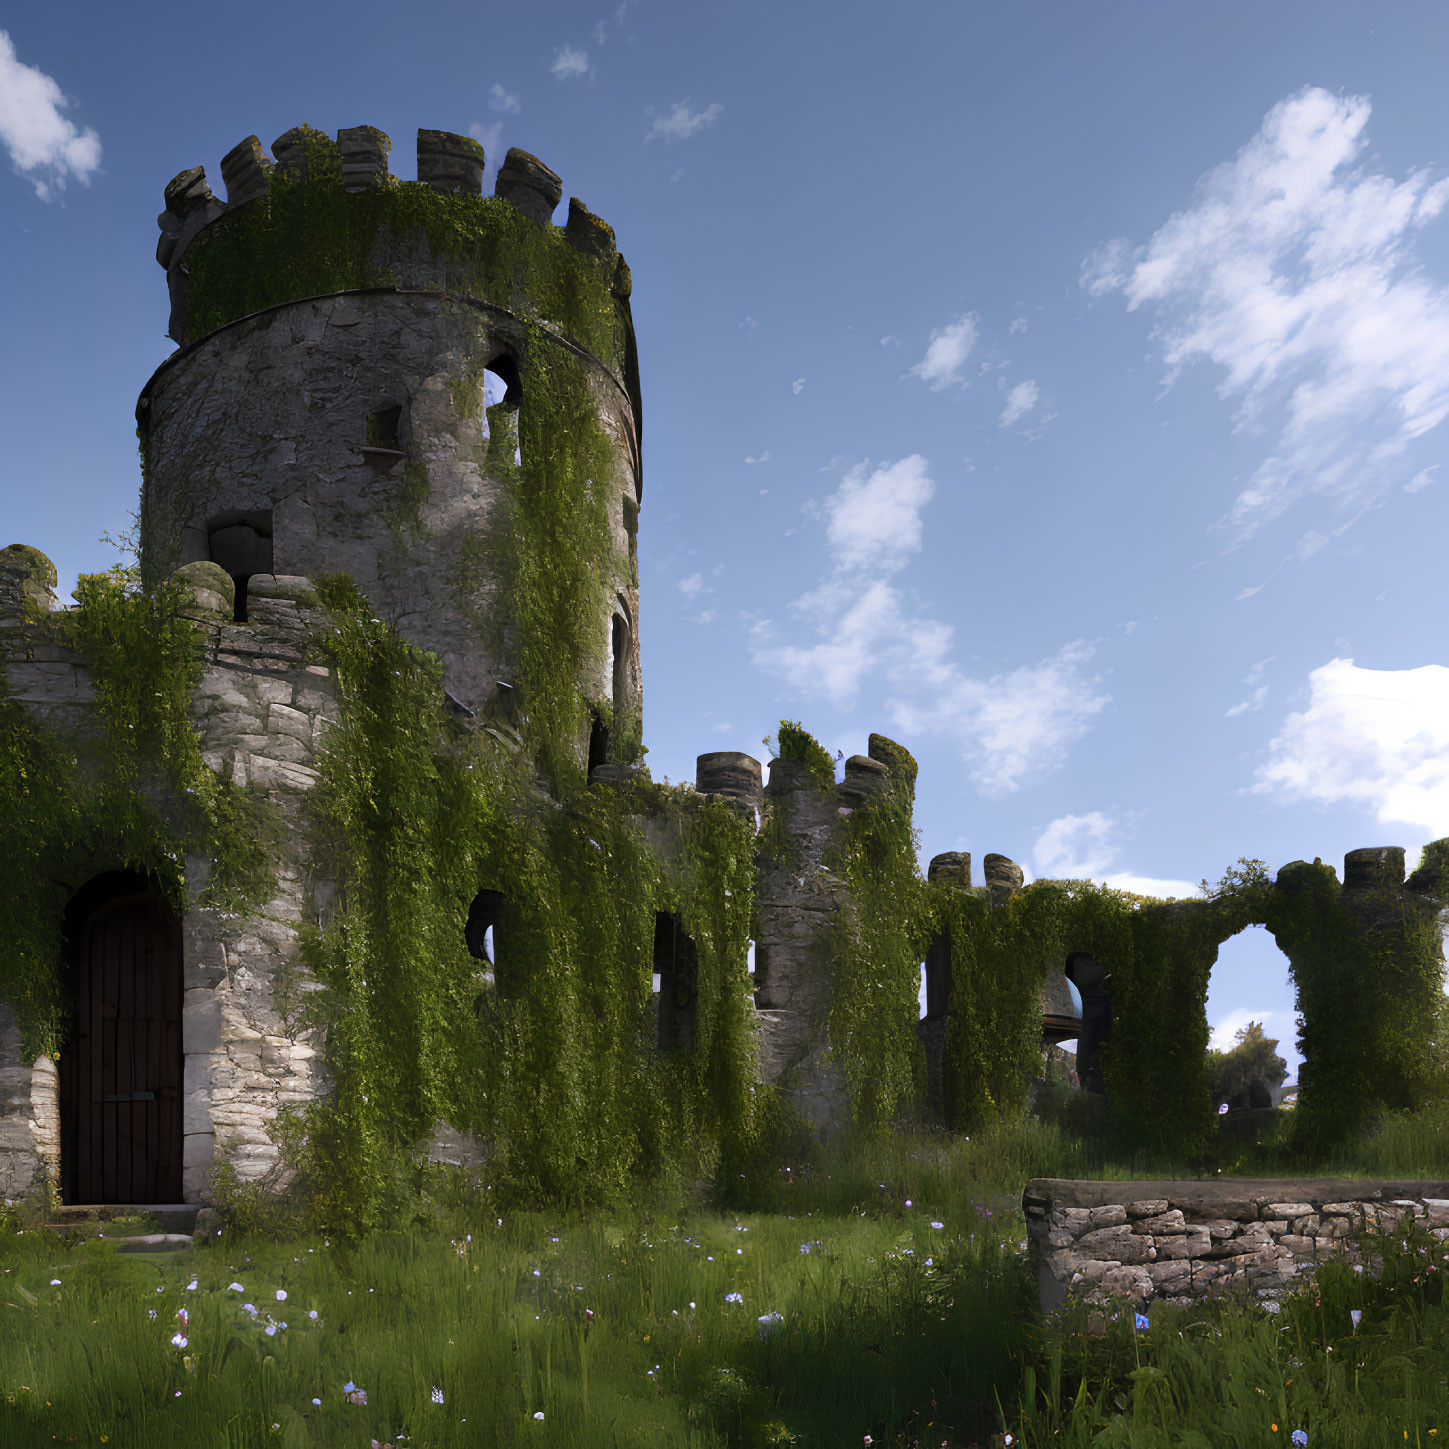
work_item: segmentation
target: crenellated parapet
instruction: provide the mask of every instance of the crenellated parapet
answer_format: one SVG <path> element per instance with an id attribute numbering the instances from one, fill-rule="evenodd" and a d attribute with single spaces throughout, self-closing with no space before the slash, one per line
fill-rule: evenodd
<path id="1" fill-rule="evenodd" d="M 449 292 L 531 319 L 582 346 L 612 369 L 637 401 L 628 274 L 610 227 L 572 197 L 564 226 L 551 222 L 564 193 L 560 177 L 535 156 L 510 148 L 497 173 L 493 197 L 482 196 L 485 148 L 471 137 L 425 128 L 416 133 L 416 181 L 401 180 L 390 172 L 391 140 L 370 125 L 342 128 L 334 137 L 303 124 L 278 136 L 269 153 L 256 136 L 247 137 L 220 160 L 225 200 L 213 194 L 203 166 L 182 171 L 166 188 L 156 259 L 167 271 L 172 301 L 170 336 L 183 345 L 242 317 L 281 303 L 344 291 L 380 288 Z"/>

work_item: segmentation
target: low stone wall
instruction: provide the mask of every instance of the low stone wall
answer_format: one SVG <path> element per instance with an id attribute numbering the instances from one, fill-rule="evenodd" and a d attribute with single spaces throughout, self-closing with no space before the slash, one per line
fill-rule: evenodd
<path id="1" fill-rule="evenodd" d="M 1023 1193 L 1030 1259 L 1036 1273 L 1041 1307 L 1049 1312 L 1065 1303 L 1069 1295 L 1097 1303 L 1117 1294 L 1144 1304 L 1153 1299 L 1184 1303 L 1232 1291 L 1282 1290 L 1311 1275 L 1316 1265 L 1332 1257 L 1356 1255 L 1356 1236 L 1370 1228 L 1396 1225 L 1409 1213 L 1441 1240 L 1449 1238 L 1449 1182 L 1318 1179 L 1107 1182 L 1033 1179 Z"/>

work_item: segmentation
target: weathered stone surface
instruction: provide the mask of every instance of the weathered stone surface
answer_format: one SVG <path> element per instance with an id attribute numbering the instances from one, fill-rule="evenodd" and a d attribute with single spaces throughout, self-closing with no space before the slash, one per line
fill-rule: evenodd
<path id="1" fill-rule="evenodd" d="M 498 172 L 495 182 L 495 195 L 507 200 L 540 226 L 548 224 L 562 196 L 561 178 L 534 156 L 517 148 L 510 148 Z"/>
<path id="2" fill-rule="evenodd" d="M 480 196 L 482 175 L 485 165 L 484 147 L 472 138 L 442 131 L 419 129 L 417 133 L 417 178 L 439 191 Z"/>
<path id="3" fill-rule="evenodd" d="M 1375 1274 L 1382 1266 L 1379 1255 L 1360 1253 L 1353 1236 L 1361 1218 L 1382 1218 L 1382 1231 L 1393 1231 L 1406 1216 L 1428 1223 L 1438 1213 L 1449 1211 L 1449 1183 L 1322 1181 L 1131 1184 L 1034 1179 L 1023 1196 L 1041 1216 L 1029 1225 L 1028 1246 L 1036 1270 L 1044 1310 L 1058 1305 L 1073 1280 L 1096 1301 L 1104 1301 L 1111 1273 L 1145 1273 L 1152 1286 L 1150 1295 L 1179 1302 L 1257 1287 L 1269 1292 L 1311 1276 L 1319 1263 L 1336 1256 Z M 1147 1263 L 1131 1262 L 1121 1239 L 1129 1235 L 1151 1246 Z M 1112 1216 L 1115 1208 L 1127 1222 L 1096 1227 L 1097 1215 Z M 1430 1227 L 1436 1237 L 1449 1241 L 1449 1224 Z M 1173 1204 L 1166 1213 L 1141 1213 L 1163 1201 Z M 1136 1296 L 1131 1278 L 1116 1278 L 1130 1295 Z"/>
<path id="4" fill-rule="evenodd" d="M 1206 1231 L 1193 1225 L 1185 1234 L 1167 1235 L 1154 1240 L 1158 1259 L 1172 1260 L 1202 1257 L 1212 1245 L 1212 1239 Z"/>
<path id="5" fill-rule="evenodd" d="M 1152 1239 L 1134 1233 L 1126 1225 L 1100 1228 L 1090 1231 L 1076 1240 L 1075 1247 L 1078 1252 L 1100 1259 L 1109 1259 L 1124 1263 L 1146 1262 L 1152 1246 Z"/>
<path id="6" fill-rule="evenodd" d="M 240 142 L 222 158 L 221 167 L 223 182 L 227 190 L 227 205 L 233 208 L 254 200 L 265 194 L 273 163 L 262 148 L 259 138 L 253 135 Z"/>
<path id="7" fill-rule="evenodd" d="M 841 803 L 852 809 L 867 805 L 882 797 L 891 787 L 890 773 L 885 765 L 866 756 L 856 755 L 846 759 L 844 780 L 836 787 L 836 794 Z"/>
<path id="8" fill-rule="evenodd" d="M 967 890 L 971 889 L 971 857 L 969 852 L 952 851 L 940 853 L 931 859 L 928 868 L 928 879 L 931 883 L 948 885 L 954 888 Z"/>
<path id="9" fill-rule="evenodd" d="M 695 788 L 700 794 L 722 794 L 743 800 L 756 807 L 761 804 L 763 795 L 762 767 L 759 760 L 742 752 L 725 751 L 702 754 L 697 757 Z"/>
<path id="10" fill-rule="evenodd" d="M 337 139 L 340 154 L 342 185 L 345 192 L 356 193 L 377 189 L 387 182 L 391 139 L 379 129 L 366 125 L 339 129 Z"/>
<path id="11" fill-rule="evenodd" d="M 1126 1204 L 1127 1217 L 1134 1219 L 1158 1218 L 1169 1213 L 1168 1201 L 1164 1198 L 1139 1199 Z M 1178 1221 L 1181 1221 L 1181 1212 L 1174 1209 Z"/>
<path id="12" fill-rule="evenodd" d="M 1138 1217 L 1132 1222 L 1133 1232 L 1157 1235 L 1185 1233 L 1188 1229 L 1180 1210 L 1174 1209 L 1170 1211 L 1162 1210 L 1156 1216 Z M 1132 1204 L 1127 1208 L 1129 1217 L 1132 1217 Z"/>
<path id="13" fill-rule="evenodd" d="M 1121 1204 L 1109 1204 L 1091 1209 L 1090 1214 L 1090 1223 L 1093 1228 L 1100 1228 L 1122 1224 L 1127 1222 L 1127 1211 Z"/>
<path id="14" fill-rule="evenodd" d="M 617 251 L 613 228 L 591 212 L 576 198 L 570 198 L 565 234 L 566 240 L 578 250 L 612 269 L 615 263 Z"/>

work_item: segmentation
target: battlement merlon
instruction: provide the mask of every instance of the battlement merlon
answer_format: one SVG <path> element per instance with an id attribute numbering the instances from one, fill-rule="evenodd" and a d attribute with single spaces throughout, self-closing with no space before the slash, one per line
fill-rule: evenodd
<path id="1" fill-rule="evenodd" d="M 498 170 L 493 198 L 482 196 L 485 149 L 473 138 L 422 128 L 417 133 L 417 182 L 401 181 L 389 173 L 390 138 L 373 126 L 342 128 L 335 138 L 305 125 L 284 132 L 267 153 L 256 136 L 247 137 L 220 161 L 226 201 L 216 198 L 200 165 L 180 173 L 166 188 L 156 260 L 167 271 L 172 303 L 170 336 L 182 346 L 248 314 L 306 297 L 373 288 L 448 292 L 549 326 L 605 363 L 637 398 L 628 268 L 618 251 L 612 229 L 576 198 L 571 197 L 565 226 L 551 223 L 563 194 L 561 178 L 536 157 L 512 147 Z"/>

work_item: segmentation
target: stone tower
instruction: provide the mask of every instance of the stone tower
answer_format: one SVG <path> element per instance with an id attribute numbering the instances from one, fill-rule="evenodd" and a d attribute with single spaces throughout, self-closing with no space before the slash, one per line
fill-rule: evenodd
<path id="1" fill-rule="evenodd" d="M 634 758 L 641 728 L 636 530 L 641 484 L 639 383 L 626 267 L 607 225 L 572 198 L 565 227 L 552 225 L 561 179 L 532 155 L 512 149 L 498 172 L 494 197 L 482 197 L 483 147 L 467 137 L 420 129 L 415 183 L 389 175 L 389 138 L 366 125 L 330 136 L 302 125 L 276 139 L 272 159 L 252 136 L 221 160 L 227 200 L 215 198 L 200 167 L 180 173 L 166 189 L 157 257 L 169 276 L 172 337 L 181 345 L 146 384 L 136 409 L 144 462 L 142 553 L 147 583 L 192 563 L 217 563 L 235 582 L 235 618 L 245 620 L 250 583 L 348 574 L 382 620 L 440 660 L 451 708 L 466 717 L 544 712 L 555 735 L 564 724 L 580 766 Z"/>

